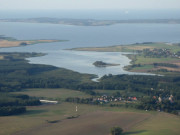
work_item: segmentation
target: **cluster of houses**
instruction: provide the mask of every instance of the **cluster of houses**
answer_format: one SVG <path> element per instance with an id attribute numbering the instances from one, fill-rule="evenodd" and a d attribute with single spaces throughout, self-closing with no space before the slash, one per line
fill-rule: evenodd
<path id="1" fill-rule="evenodd" d="M 155 96 L 153 96 L 153 99 L 157 99 L 159 103 L 160 103 L 165 100 L 169 100 L 171 102 L 169 103 L 174 103 L 173 95 L 168 96 L 170 97 L 165 97 L 163 98 Z"/>
<path id="2" fill-rule="evenodd" d="M 133 102 L 138 101 L 137 97 L 126 97 L 128 98 L 120 97 L 116 97 L 112 96 L 102 95 L 102 96 L 94 98 L 93 101 L 93 102 L 98 101 L 103 103 L 116 102 Z M 174 100 L 173 95 L 168 96 L 170 97 L 165 97 L 161 98 L 163 97 L 153 96 L 153 99 L 155 99 L 160 103 L 163 101 L 168 100 L 171 102 L 169 103 L 174 103 Z"/>
<path id="3" fill-rule="evenodd" d="M 157 50 L 164 54 L 166 54 L 166 55 L 171 57 L 180 58 L 180 55 L 177 53 L 172 53 L 171 54 L 170 49 L 159 49 Z"/>
<path id="4" fill-rule="evenodd" d="M 138 100 L 137 97 L 129 97 L 125 98 L 121 97 L 117 97 L 104 95 L 93 99 L 93 101 L 98 101 L 104 103 L 114 102 L 118 102 L 123 101 L 121 102 L 132 101 L 137 101 Z"/>
<path id="5" fill-rule="evenodd" d="M 139 53 L 143 52 L 146 56 L 160 56 L 169 57 L 180 58 L 180 52 L 174 53 L 172 53 L 170 49 L 159 49 L 155 48 L 152 50 L 148 48 L 146 49 L 141 50 L 143 51 L 138 50 L 137 52 Z"/>

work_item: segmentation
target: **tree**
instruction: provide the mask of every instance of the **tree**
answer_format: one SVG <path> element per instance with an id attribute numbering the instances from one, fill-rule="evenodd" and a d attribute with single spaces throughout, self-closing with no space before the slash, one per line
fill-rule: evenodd
<path id="1" fill-rule="evenodd" d="M 124 130 L 120 127 L 112 127 L 111 130 L 111 135 L 121 135 L 123 131 Z"/>

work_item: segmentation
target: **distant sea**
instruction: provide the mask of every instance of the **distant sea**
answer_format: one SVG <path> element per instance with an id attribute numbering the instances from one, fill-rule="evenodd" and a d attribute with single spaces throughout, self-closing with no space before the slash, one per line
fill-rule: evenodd
<path id="1" fill-rule="evenodd" d="M 130 60 L 121 53 L 113 53 L 84 52 L 68 51 L 63 49 L 82 47 L 96 47 L 116 45 L 123 45 L 136 43 L 149 42 L 180 42 L 180 24 L 119 24 L 108 26 L 74 26 L 70 25 L 50 24 L 30 23 L 8 22 L 0 22 L 0 35 L 3 35 L 21 40 L 46 39 L 51 39 L 68 40 L 67 42 L 45 43 L 34 45 L 22 47 L 6 48 L 1 48 L 0 52 L 38 52 L 47 53 L 47 56 L 40 57 L 28 58 L 30 63 L 41 64 L 47 64 L 65 68 L 75 71 L 83 73 L 96 74 L 100 76 L 100 77 L 106 74 L 141 74 L 124 71 L 123 67 L 129 64 Z M 82 11 L 78 10 L 74 11 L 67 11 L 64 10 L 60 11 L 0 11 L 0 19 L 11 18 L 31 18 L 42 17 L 63 18 L 86 19 L 116 20 L 133 19 L 180 19 L 180 12 L 177 10 L 161 11 L 163 10 L 155 11 L 133 11 L 129 10 L 99 11 Z M 94 67 L 91 63 L 101 60 L 105 62 L 110 63 L 120 64 L 120 66 L 109 67 L 103 68 Z"/>

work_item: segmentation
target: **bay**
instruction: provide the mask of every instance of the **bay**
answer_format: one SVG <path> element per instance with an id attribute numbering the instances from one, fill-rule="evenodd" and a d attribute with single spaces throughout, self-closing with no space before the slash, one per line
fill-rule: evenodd
<path id="1" fill-rule="evenodd" d="M 28 58 L 30 63 L 41 64 L 45 64 L 52 65 L 69 69 L 82 73 L 98 74 L 96 75 L 101 76 L 107 74 L 141 74 L 139 73 L 133 73 L 122 70 L 124 66 L 129 65 L 130 60 L 121 53 L 113 52 L 109 53 L 105 52 L 80 52 L 64 50 L 65 49 L 80 47 L 96 47 L 116 45 L 123 45 L 135 43 L 148 42 L 180 42 L 180 24 L 119 24 L 108 26 L 73 26 L 69 25 L 49 24 L 28 23 L 0 22 L 0 35 L 4 35 L 6 36 L 13 37 L 19 40 L 50 39 L 68 40 L 67 42 L 45 43 L 34 45 L 27 46 L 23 47 L 5 48 L 0 49 L 1 52 L 38 52 L 47 53 L 47 55 L 42 57 Z M 92 65 L 94 61 L 101 60 L 105 62 L 110 63 L 120 64 L 120 66 L 116 66 L 103 68 L 98 68 Z"/>

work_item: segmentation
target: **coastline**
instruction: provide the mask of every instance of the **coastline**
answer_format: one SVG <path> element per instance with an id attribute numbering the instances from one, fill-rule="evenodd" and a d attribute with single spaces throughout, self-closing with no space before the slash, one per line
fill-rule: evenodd
<path id="1" fill-rule="evenodd" d="M 124 71 L 125 70 L 129 72 L 134 72 L 155 74 L 162 75 L 179 75 L 180 73 L 180 43 L 175 43 L 157 42 L 146 42 L 142 43 L 139 43 L 127 45 L 125 46 L 121 45 L 105 47 L 94 47 L 80 48 L 76 48 L 70 49 L 68 50 L 81 51 L 85 51 L 104 52 L 121 52 L 132 53 L 130 54 L 123 54 L 131 60 L 130 65 L 124 67 Z"/>

